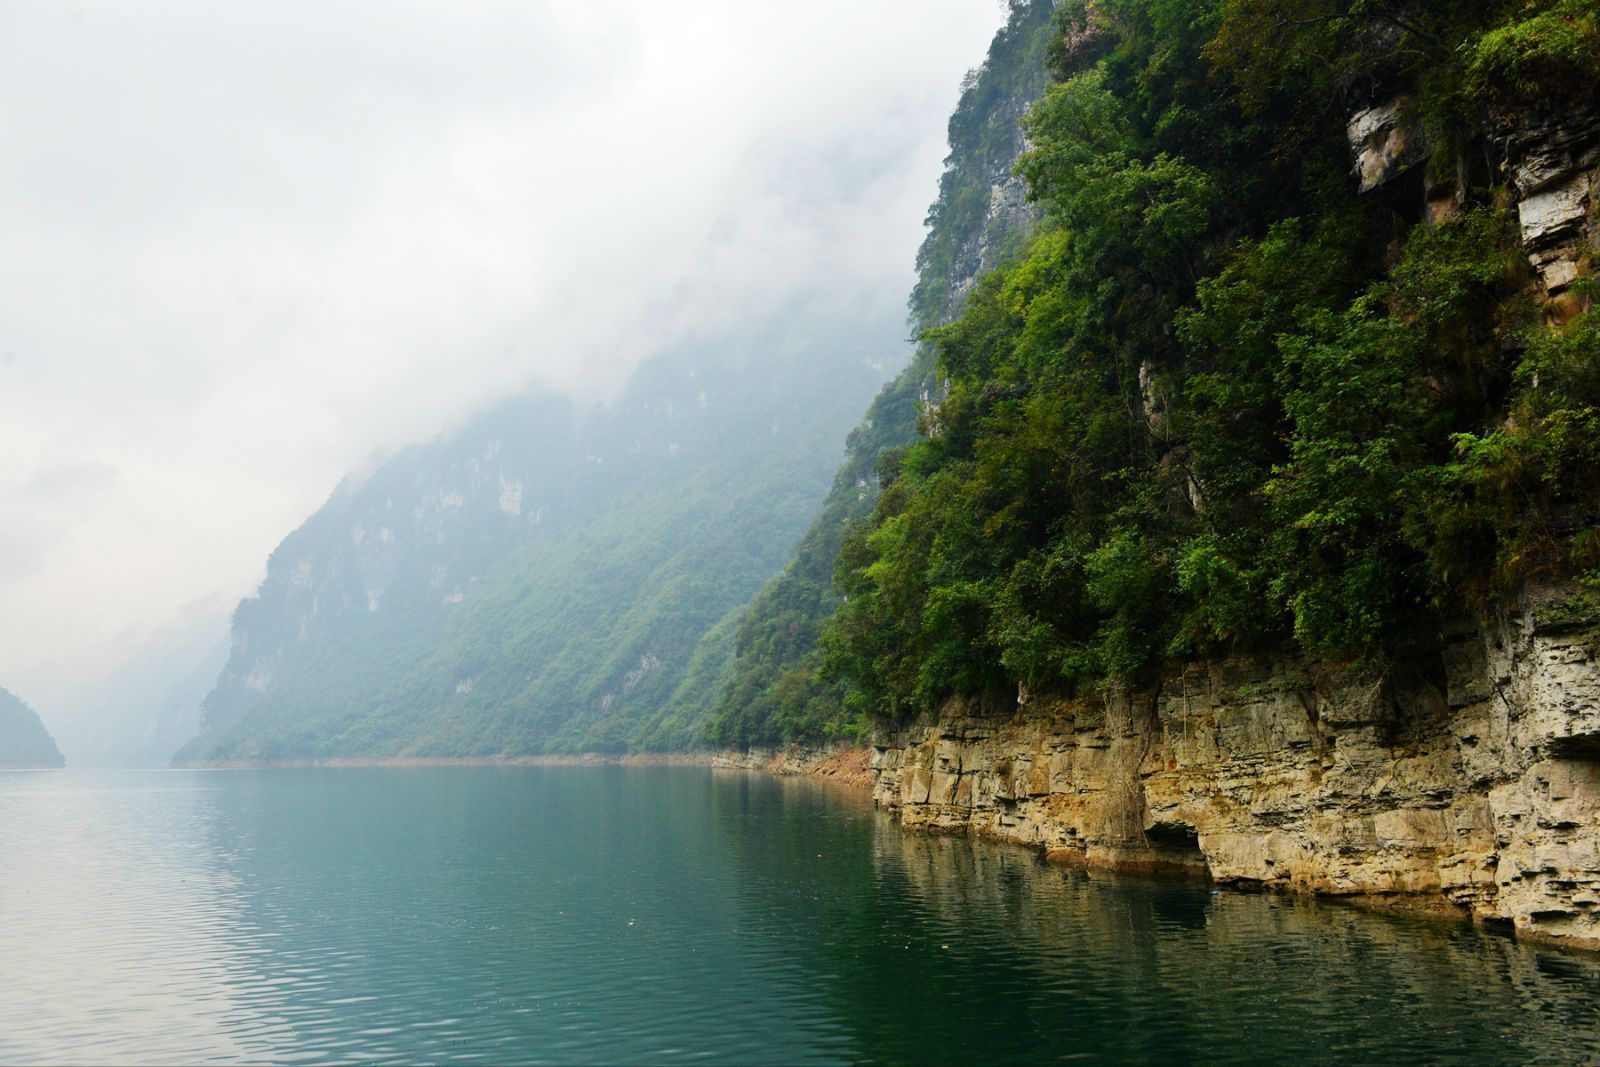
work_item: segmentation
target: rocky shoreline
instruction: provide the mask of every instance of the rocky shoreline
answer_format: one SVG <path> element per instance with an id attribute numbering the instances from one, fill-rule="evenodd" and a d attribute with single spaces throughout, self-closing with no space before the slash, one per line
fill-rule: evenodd
<path id="1" fill-rule="evenodd" d="M 877 736 L 872 746 L 801 746 L 666 753 L 560 754 L 498 758 L 350 758 L 214 762 L 203 767 L 700 766 L 805 778 L 866 792 L 906 830 L 987 838 L 1030 847 L 1055 864 L 1204 879 L 1235 888 L 1272 890 L 1471 919 L 1529 940 L 1600 951 L 1600 766 L 1577 741 L 1600 735 L 1600 697 L 1588 632 L 1530 626 L 1526 633 L 1463 634 L 1442 653 L 1447 672 L 1436 689 L 1420 674 L 1379 686 L 1302 661 L 1264 658 L 1228 661 L 1175 671 L 1152 690 L 996 709 L 969 702 L 947 708 L 940 720 Z"/>
<path id="2" fill-rule="evenodd" d="M 1225 885 L 1279 890 L 1457 915 L 1513 931 L 1519 938 L 1600 950 L 1600 635 L 1592 620 L 1565 617 L 1548 602 L 1529 604 L 1490 625 L 1460 628 L 1434 655 L 1395 665 L 1384 675 L 1365 674 L 1287 654 L 1174 665 L 1153 685 L 1070 699 L 1031 699 L 1006 707 L 956 701 L 937 718 L 877 738 L 875 800 L 908 827 L 976 835 L 1033 846 L 1055 861 L 1099 868 L 1197 873 Z"/>
<path id="3" fill-rule="evenodd" d="M 874 749 L 866 746 L 826 747 L 791 746 L 783 748 L 749 750 L 744 752 L 722 751 L 713 754 L 712 766 L 758 770 L 785 777 L 804 777 L 831 782 L 857 789 L 870 790 L 876 786 L 877 773 L 873 765 Z"/>

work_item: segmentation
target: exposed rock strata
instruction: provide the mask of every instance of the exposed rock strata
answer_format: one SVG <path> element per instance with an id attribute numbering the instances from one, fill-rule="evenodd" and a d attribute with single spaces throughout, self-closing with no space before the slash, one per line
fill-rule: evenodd
<path id="1" fill-rule="evenodd" d="M 1581 108 L 1558 115 L 1522 116 L 1507 125 L 1499 140 L 1504 159 L 1503 166 L 1517 195 L 1517 210 L 1523 244 L 1549 295 L 1561 294 L 1579 277 L 1584 260 L 1592 258 L 1597 236 L 1595 194 L 1600 172 L 1600 114 L 1591 108 Z"/>
<path id="2" fill-rule="evenodd" d="M 1443 910 L 1510 924 L 1523 936 L 1600 949 L 1600 632 L 1593 620 L 1564 618 L 1561 601 L 1550 593 L 1489 626 L 1461 628 L 1434 657 L 1397 666 L 1386 676 L 1361 675 L 1292 656 L 1174 666 L 1152 689 L 987 710 L 969 703 L 948 708 L 940 721 L 881 736 L 875 749 L 876 799 L 911 827 L 971 833 L 1040 847 L 1056 860 L 1104 867 L 1189 870 L 1221 881 Z"/>
<path id="3" fill-rule="evenodd" d="M 831 745 L 811 746 L 792 745 L 778 748 L 753 748 L 741 750 L 719 750 L 710 757 L 714 767 L 756 770 L 787 777 L 807 777 L 861 789 L 869 789 L 875 785 L 876 776 L 872 766 L 874 750 L 864 746 L 839 747 Z"/>

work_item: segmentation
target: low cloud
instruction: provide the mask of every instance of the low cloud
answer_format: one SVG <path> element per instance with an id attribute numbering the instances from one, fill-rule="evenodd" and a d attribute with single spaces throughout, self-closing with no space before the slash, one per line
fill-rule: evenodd
<path id="1" fill-rule="evenodd" d="M 28 478 L 23 488 L 23 499 L 31 503 L 47 505 L 80 500 L 106 493 L 115 487 L 120 476 L 112 464 L 104 462 L 71 462 L 42 468 Z"/>
<path id="2" fill-rule="evenodd" d="M 122 636 L 200 596 L 248 592 L 273 545 L 371 452 L 423 437 L 505 391 L 537 381 L 588 402 L 611 395 L 641 358 L 684 339 L 761 320 L 798 297 L 889 306 L 903 301 L 963 71 L 978 61 L 1003 12 L 990 0 L 826 0 L 798 7 L 714 0 L 679 3 L 498 0 L 425 6 L 378 0 L 258 4 L 13 1 L 0 6 L 0 378 L 0 568 L 8 583 L 0 621 L 0 682 L 25 691 L 124 655 Z"/>

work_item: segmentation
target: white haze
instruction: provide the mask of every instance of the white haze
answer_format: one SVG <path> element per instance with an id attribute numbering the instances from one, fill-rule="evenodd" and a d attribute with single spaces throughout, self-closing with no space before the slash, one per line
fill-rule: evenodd
<path id="1" fill-rule="evenodd" d="M 166 629 L 193 630 L 194 604 L 224 604 L 252 590 L 275 543 L 320 504 L 342 473 L 380 449 L 426 437 L 508 388 L 540 381 L 589 402 L 611 394 L 637 362 L 665 343 L 766 316 L 796 293 L 887 306 L 904 301 L 961 79 L 1004 16 L 995 0 L 820 0 L 800 5 L 744 0 L 522 0 L 280 0 L 268 3 L 0 0 L 0 589 L 0 680 L 41 708 L 82 702 L 98 680 Z"/>

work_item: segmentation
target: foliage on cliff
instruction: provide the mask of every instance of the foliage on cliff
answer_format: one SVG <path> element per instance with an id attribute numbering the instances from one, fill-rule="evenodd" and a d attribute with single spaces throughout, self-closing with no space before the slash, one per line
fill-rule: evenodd
<path id="1" fill-rule="evenodd" d="M 1481 160 L 1492 117 L 1578 94 L 1592 99 L 1600 60 L 1591 3 L 1412 3 L 1383 0 L 1097 0 L 1066 5 L 1057 31 L 1066 39 L 1100 38 L 1098 51 L 1063 50 L 1056 81 L 1026 120 L 1032 149 L 1018 166 L 1047 219 L 1021 259 L 981 279 L 959 319 L 928 334 L 948 396 L 924 413 L 924 439 L 881 466 L 886 484 L 869 521 L 851 528 L 838 557 L 843 603 L 822 629 L 823 675 L 846 689 L 844 714 L 903 718 L 955 694 L 1028 687 L 1063 689 L 1149 671 L 1166 659 L 1292 639 L 1319 655 L 1377 662 L 1431 636 L 1443 614 L 1489 602 L 1535 571 L 1582 578 L 1600 574 L 1600 333 L 1590 312 L 1542 317 L 1499 175 Z M 1356 194 L 1344 124 L 1351 110 L 1407 92 L 1434 158 L 1376 193 Z M 1426 185 L 1452 185 L 1452 210 L 1422 222 Z"/>
<path id="2" fill-rule="evenodd" d="M 860 727 L 860 718 L 846 709 L 842 681 L 819 677 L 818 632 L 839 601 L 832 574 L 845 531 L 870 515 L 879 495 L 879 459 L 914 442 L 922 403 L 938 388 L 932 348 L 923 345 L 906 368 L 882 390 L 846 441 L 846 457 L 822 506 L 782 573 L 766 584 L 737 624 L 737 657 L 708 734 L 712 743 L 733 745 L 849 735 Z M 1032 212 L 1020 204 L 1009 211 L 993 203 L 995 185 L 1006 182 L 1023 145 L 1018 120 L 1047 82 L 1045 54 L 1054 37 L 1051 0 L 1012 0 L 1008 19 L 991 44 L 985 63 L 969 76 L 948 127 L 949 149 L 938 197 L 927 216 L 928 233 L 917 257 L 918 281 L 910 300 L 911 324 L 917 332 L 948 322 L 959 310 L 975 276 L 986 264 L 1002 262 L 1023 246 Z"/>

